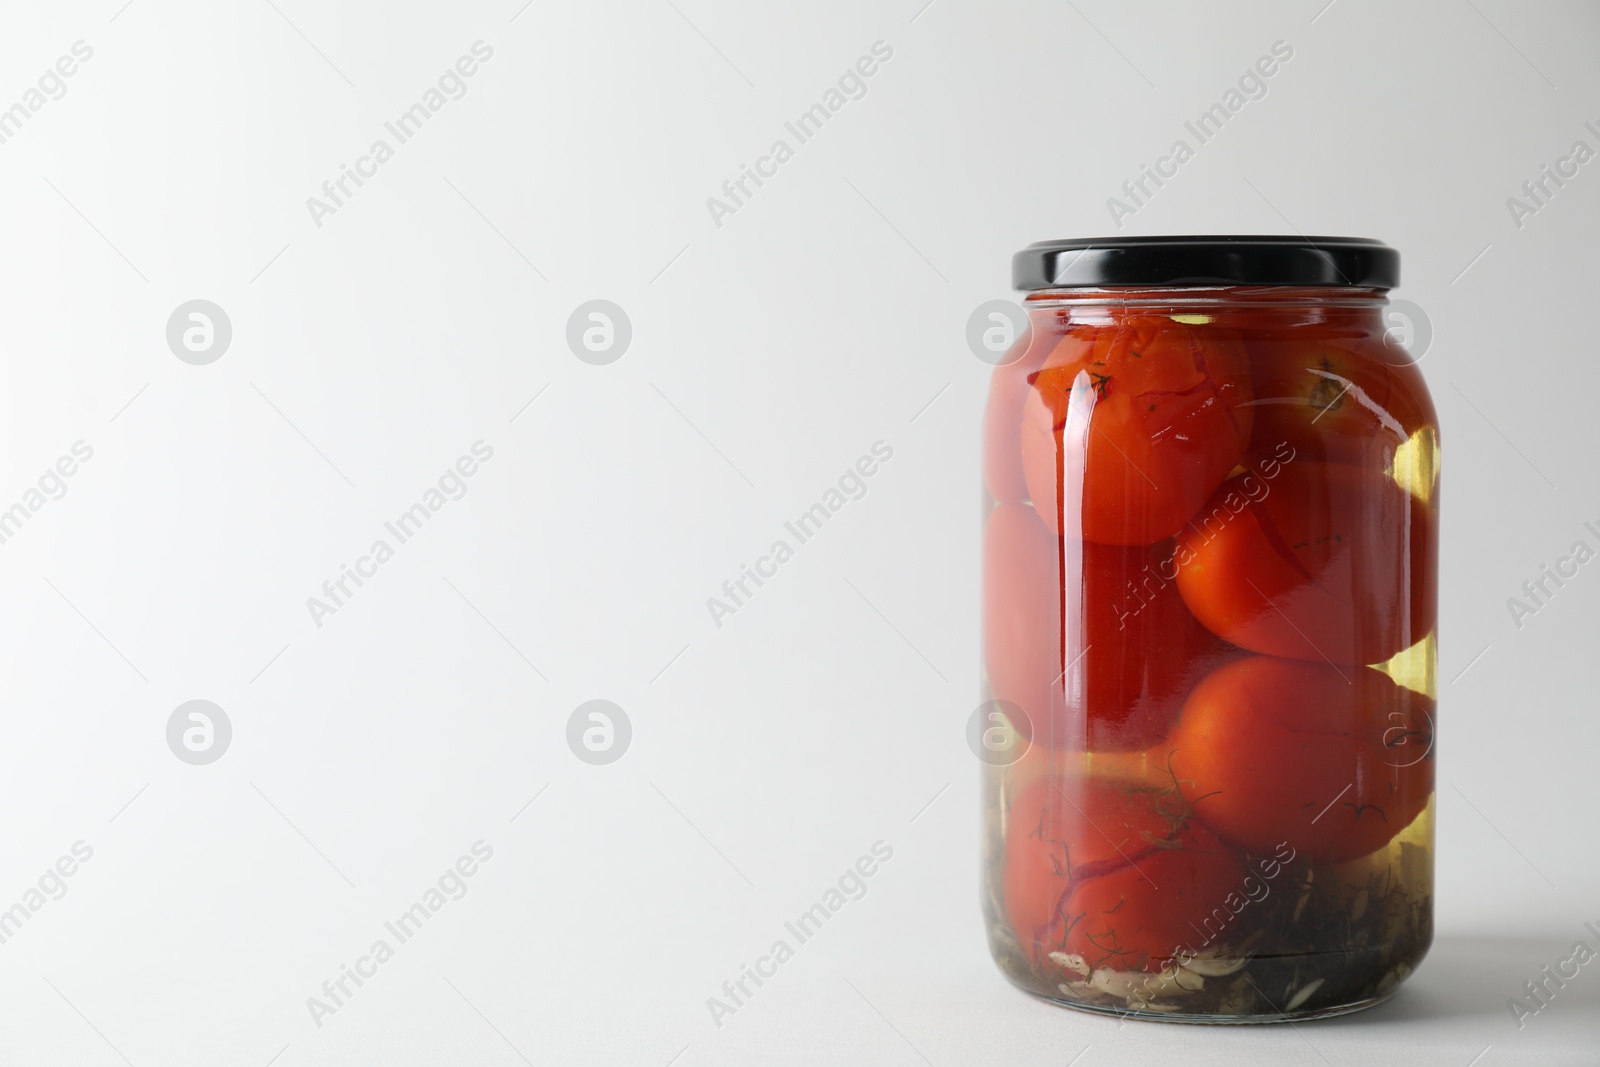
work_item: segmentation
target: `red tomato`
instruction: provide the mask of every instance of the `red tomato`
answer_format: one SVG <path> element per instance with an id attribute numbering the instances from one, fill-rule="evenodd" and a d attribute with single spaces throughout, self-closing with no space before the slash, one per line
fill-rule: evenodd
<path id="1" fill-rule="evenodd" d="M 1434 416 L 1414 366 L 1395 363 L 1396 355 L 1376 337 L 1329 342 L 1302 340 L 1290 330 L 1257 337 L 1246 335 L 1245 344 L 1251 356 L 1254 426 L 1250 458 L 1268 454 L 1285 442 L 1302 458 L 1359 463 L 1377 450 L 1369 466 L 1384 466 L 1380 456 L 1400 446 L 1418 427 L 1432 423 Z"/>
<path id="2" fill-rule="evenodd" d="M 1081 325 L 1059 341 L 1038 372 L 1024 404 L 1020 451 L 1030 497 L 1051 530 L 1101 543 L 1144 545 L 1175 535 L 1234 467 L 1249 440 L 1251 425 L 1248 357 L 1232 330 L 1182 324 L 1169 317 L 1149 315 L 1098 328 Z"/>
<path id="3" fill-rule="evenodd" d="M 1244 873 L 1238 858 L 1194 819 L 1178 791 L 1140 783 L 1072 776 L 1039 779 L 1016 795 L 1008 817 L 1003 892 L 1007 918 L 1020 943 L 1042 970 L 1063 971 L 1049 956 L 1052 951 L 1080 955 L 1091 968 L 1110 967 L 1126 970 L 1152 970 L 1189 948 L 1206 921 L 1241 884 Z"/>
<path id="4" fill-rule="evenodd" d="M 1378 670 L 1256 656 L 1221 667 L 1194 689 L 1169 740 L 1171 769 L 1190 796 L 1203 797 L 1196 815 L 1225 840 L 1251 851 L 1268 851 L 1284 841 L 1307 857 L 1343 862 L 1381 849 L 1423 811 L 1433 790 L 1432 699 L 1398 685 Z"/>
<path id="5" fill-rule="evenodd" d="M 1037 371 L 1060 337 L 1051 332 L 1044 321 L 1035 321 L 1007 355 L 1018 355 L 1014 362 L 996 366 L 992 372 L 984 419 L 983 469 L 985 485 L 990 495 L 997 501 L 1026 501 L 1028 494 L 1022 467 L 1020 432 L 1023 404 L 1030 387 L 1030 378 Z"/>
<path id="6" fill-rule="evenodd" d="M 1236 645 L 1260 653 L 1321 662 L 1357 664 L 1382 662 L 1421 639 L 1435 625 L 1435 529 L 1433 510 L 1380 471 L 1293 458 L 1271 478 L 1245 473 L 1227 481 L 1179 538 L 1177 585 L 1191 612 L 1215 634 Z"/>
<path id="7" fill-rule="evenodd" d="M 1188 690 L 1232 650 L 1197 622 L 1182 601 L 1172 577 L 1174 542 L 1165 541 L 1149 546 L 1123 546 L 1068 541 L 1066 597 L 1068 628 L 1064 657 L 1067 666 L 1049 736 L 1050 746 L 1100 752 L 1144 749 L 1163 739 L 1178 716 Z"/>
<path id="8" fill-rule="evenodd" d="M 992 695 L 1020 706 L 1027 718 L 1014 724 L 1024 736 L 1051 747 L 1087 751 L 1128 751 L 1146 748 L 1162 739 L 1176 719 L 1189 688 L 1227 655 L 1227 646 L 1198 623 L 1185 606 L 1173 581 L 1173 542 L 1131 547 L 1062 540 L 1049 532 L 1030 506 L 1006 503 L 992 512 L 985 532 L 985 652 Z M 1063 616 L 1068 620 L 1066 644 L 1061 639 Z"/>

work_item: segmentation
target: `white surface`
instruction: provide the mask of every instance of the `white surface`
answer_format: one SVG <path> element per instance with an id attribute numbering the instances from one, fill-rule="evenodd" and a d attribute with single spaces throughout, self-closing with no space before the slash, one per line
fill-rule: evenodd
<path id="1" fill-rule="evenodd" d="M 1593 813 L 1598 578 L 1586 568 L 1519 630 L 1505 602 L 1600 520 L 1593 423 L 1600 162 L 1590 163 L 1519 230 L 1505 200 L 1600 122 L 1599 11 L 1584 3 L 1336 0 L 1213 4 L 817 3 L 783 8 L 707 0 L 439 4 L 102 0 L 11 6 L 0 39 L 0 107 L 81 39 L 94 56 L 0 151 L 5 230 L 0 499 L 6 507 L 80 439 L 95 455 L 0 551 L 7 733 L 0 751 L 0 902 L 16 901 L 78 839 L 94 856 L 0 950 L 0 1061 L 23 1064 L 641 1063 L 1121 1063 L 1593 1063 L 1600 1060 L 1600 965 L 1591 965 L 1519 1032 L 1505 1003 L 1600 919 Z M 1427 308 L 1437 335 L 1424 363 L 1445 429 L 1438 947 L 1392 1004 L 1343 1021 L 1241 1032 L 1124 1024 L 1054 1010 L 1010 989 L 987 959 L 977 908 L 976 771 L 961 732 L 976 697 L 977 423 L 987 373 L 962 340 L 969 311 L 1007 292 L 1009 255 L 1030 240 L 1114 231 L 1105 202 L 1280 39 L 1294 59 L 1126 225 L 1126 232 L 1303 232 L 1380 236 L 1405 254 L 1403 296 Z M 719 630 L 704 604 L 880 438 L 895 454 L 854 501 Z M 705 1003 L 880 838 L 895 857 L 743 1010 L 715 1028 Z M 304 603 L 480 439 L 495 450 L 467 487 L 319 630 Z M 320 230 L 304 204 L 480 38 L 494 58 Z M 481 838 L 494 858 L 336 1014 L 314 1025 L 305 1002 Z M 720 229 L 704 204 L 881 39 L 894 57 Z M 598 696 L 628 710 L 633 747 L 610 767 L 580 764 L 564 743 L 568 714 Z M 165 747 L 168 715 L 195 697 L 226 708 L 235 736 L 220 762 L 191 768 Z M 227 309 L 233 347 L 209 367 L 177 361 L 162 334 L 173 308 L 200 297 Z M 567 316 L 594 297 L 626 308 L 635 340 L 616 364 L 588 366 L 566 350 Z"/>

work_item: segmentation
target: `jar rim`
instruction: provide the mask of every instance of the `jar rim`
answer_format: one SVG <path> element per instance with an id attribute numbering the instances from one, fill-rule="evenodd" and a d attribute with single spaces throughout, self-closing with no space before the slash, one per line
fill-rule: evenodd
<path id="1" fill-rule="evenodd" d="M 1372 308 L 1388 304 L 1388 289 L 1374 287 L 1336 286 L 1140 285 L 1118 286 L 1063 286 L 1037 289 L 1027 293 L 1023 301 L 1024 308 L 1043 310 L 1062 307 L 1173 308 L 1252 308 L 1268 313 L 1301 308 Z"/>
<path id="2" fill-rule="evenodd" d="M 1013 286 L 1019 290 L 1125 287 L 1150 288 L 1212 288 L 1236 286 L 1274 286 L 1389 289 L 1399 285 L 1399 252 L 1375 239 L 1331 236 L 1279 235 L 1169 235 L 1159 236 L 1079 238 L 1043 241 L 1028 246 L 1012 258 Z"/>

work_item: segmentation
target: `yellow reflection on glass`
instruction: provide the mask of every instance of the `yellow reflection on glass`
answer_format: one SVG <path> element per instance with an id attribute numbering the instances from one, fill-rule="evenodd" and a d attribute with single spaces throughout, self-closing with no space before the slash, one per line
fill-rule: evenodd
<path id="1" fill-rule="evenodd" d="M 1388 675 L 1398 684 L 1431 697 L 1437 696 L 1436 675 L 1436 644 L 1435 631 L 1431 631 L 1421 640 L 1382 663 L 1374 665 L 1379 670 Z"/>
<path id="2" fill-rule="evenodd" d="M 1438 433 L 1431 427 L 1424 427 L 1413 432 L 1410 437 L 1395 450 L 1390 474 L 1397 483 L 1425 503 L 1433 504 L 1438 482 Z"/>

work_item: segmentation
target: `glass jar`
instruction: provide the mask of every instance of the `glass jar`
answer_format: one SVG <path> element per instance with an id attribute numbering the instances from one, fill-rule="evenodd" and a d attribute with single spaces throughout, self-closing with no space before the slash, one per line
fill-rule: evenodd
<path id="1" fill-rule="evenodd" d="M 984 426 L 984 906 L 992 952 L 1005 975 L 1028 992 L 1075 1008 L 1169 1020 L 1243 1022 L 1312 1018 L 1377 1004 L 1420 963 L 1432 937 L 1438 425 L 1422 376 L 1385 325 L 1386 292 L 1398 283 L 1398 253 L 1377 242 L 1344 238 L 1188 237 L 1046 242 L 1019 252 L 1013 267 L 1030 326 L 994 373 Z"/>

